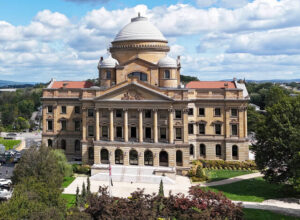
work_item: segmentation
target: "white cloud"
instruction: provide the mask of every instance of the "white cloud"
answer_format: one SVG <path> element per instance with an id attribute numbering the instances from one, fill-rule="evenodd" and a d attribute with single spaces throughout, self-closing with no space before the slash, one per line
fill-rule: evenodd
<path id="1" fill-rule="evenodd" d="M 216 7 L 233 8 L 239 8 L 244 6 L 248 4 L 249 3 L 248 0 L 196 0 L 197 5 L 202 8 L 211 7 Z"/>

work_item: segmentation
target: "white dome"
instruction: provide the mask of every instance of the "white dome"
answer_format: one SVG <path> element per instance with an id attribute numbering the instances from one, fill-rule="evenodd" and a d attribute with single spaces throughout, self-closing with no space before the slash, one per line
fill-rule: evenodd
<path id="1" fill-rule="evenodd" d="M 155 27 L 152 23 L 150 23 L 146 17 L 142 17 L 139 15 L 140 16 L 131 19 L 131 23 L 128 24 L 118 33 L 113 42 L 124 41 L 137 40 L 141 40 L 160 41 L 167 42 L 166 38 L 163 35 L 159 30 L 159 29 Z"/>
<path id="2" fill-rule="evenodd" d="M 158 66 L 161 68 L 176 68 L 178 67 L 177 62 L 176 60 L 168 56 L 161 58 L 158 62 Z"/>
<path id="3" fill-rule="evenodd" d="M 111 57 L 111 54 L 109 57 L 101 61 L 101 59 L 98 64 L 98 68 L 115 68 L 118 64 L 119 66 L 119 62 L 115 59 Z"/>

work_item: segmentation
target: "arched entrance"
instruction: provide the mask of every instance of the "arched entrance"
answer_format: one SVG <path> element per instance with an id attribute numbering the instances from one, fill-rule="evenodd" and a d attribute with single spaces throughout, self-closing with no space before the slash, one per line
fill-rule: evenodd
<path id="1" fill-rule="evenodd" d="M 108 164 L 109 162 L 109 153 L 107 149 L 102 149 L 100 153 L 101 164 Z"/>
<path id="2" fill-rule="evenodd" d="M 168 164 L 168 153 L 165 151 L 161 151 L 159 155 L 159 166 L 168 166 L 169 162 Z"/>
<path id="3" fill-rule="evenodd" d="M 130 165 L 138 165 L 138 152 L 135 150 L 130 150 L 129 157 L 129 161 Z"/>
<path id="4" fill-rule="evenodd" d="M 153 166 L 153 154 L 150 150 L 146 150 L 144 153 L 144 165 L 147 166 Z"/>
<path id="5" fill-rule="evenodd" d="M 179 166 L 183 166 L 183 160 L 182 151 L 181 150 L 177 150 L 176 153 L 176 165 Z"/>
<path id="6" fill-rule="evenodd" d="M 232 158 L 234 159 L 238 159 L 238 146 L 237 145 L 233 145 L 232 148 Z"/>
<path id="7" fill-rule="evenodd" d="M 122 150 L 118 149 L 115 151 L 115 164 L 123 164 L 124 163 L 123 160 L 123 154 Z"/>

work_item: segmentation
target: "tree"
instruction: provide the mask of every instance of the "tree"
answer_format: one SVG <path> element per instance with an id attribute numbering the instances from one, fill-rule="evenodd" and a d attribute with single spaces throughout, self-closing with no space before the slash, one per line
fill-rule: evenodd
<path id="1" fill-rule="evenodd" d="M 64 152 L 62 151 L 64 150 L 56 149 L 54 150 L 51 151 L 51 152 L 54 156 L 57 161 L 57 163 L 60 169 L 60 173 L 62 173 L 64 177 L 69 177 L 73 175 L 73 169 L 71 164 L 69 163 L 68 162 Z"/>
<path id="2" fill-rule="evenodd" d="M 18 117 L 16 121 L 15 122 L 15 129 L 18 130 L 28 129 L 30 126 L 29 121 L 22 117 Z"/>
<path id="3" fill-rule="evenodd" d="M 79 205 L 80 197 L 79 192 L 79 188 L 77 185 L 76 192 L 76 197 L 75 204 L 77 208 Z"/>
<path id="4" fill-rule="evenodd" d="M 196 77 L 192 76 L 180 75 L 180 79 L 182 83 L 187 83 L 191 81 L 198 81 L 200 80 Z"/>
<path id="5" fill-rule="evenodd" d="M 159 194 L 157 195 L 164 197 L 164 191 L 163 182 L 161 178 L 159 189 Z"/>
<path id="6" fill-rule="evenodd" d="M 273 105 L 267 108 L 266 118 L 259 125 L 256 135 L 257 143 L 252 147 L 256 155 L 255 161 L 258 167 L 265 176 L 265 179 L 270 182 L 279 183 L 291 183 L 295 188 L 299 187 L 300 157 L 300 111 L 300 96 L 295 97 L 291 97 L 284 95 L 277 89 L 273 91 L 276 102 L 272 103 Z"/>
<path id="7" fill-rule="evenodd" d="M 87 181 L 87 191 L 86 189 L 87 195 L 90 195 L 91 193 L 90 186 L 91 188 L 90 184 L 90 180 L 88 176 Z"/>
<path id="8" fill-rule="evenodd" d="M 248 105 L 247 116 L 248 133 L 252 132 L 256 132 L 260 123 L 264 120 L 264 115 L 261 113 L 257 112 L 253 106 Z"/>

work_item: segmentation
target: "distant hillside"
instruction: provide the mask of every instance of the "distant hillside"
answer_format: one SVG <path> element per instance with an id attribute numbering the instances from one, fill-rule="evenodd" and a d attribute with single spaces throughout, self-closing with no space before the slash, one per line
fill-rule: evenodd
<path id="1" fill-rule="evenodd" d="M 249 82 L 262 83 L 270 82 L 275 83 L 287 83 L 296 82 L 300 82 L 300 79 L 278 79 L 262 80 L 247 80 L 246 78 L 246 82 Z"/>
<path id="2" fill-rule="evenodd" d="M 12 81 L 0 80 L 0 88 L 6 88 L 15 87 L 19 88 L 22 87 L 26 87 L 31 86 L 37 84 L 34 82 L 18 82 Z"/>

